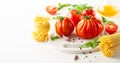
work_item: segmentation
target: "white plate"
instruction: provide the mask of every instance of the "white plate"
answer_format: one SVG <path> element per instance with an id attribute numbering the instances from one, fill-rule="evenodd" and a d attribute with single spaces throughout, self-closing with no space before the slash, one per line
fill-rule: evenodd
<path id="1" fill-rule="evenodd" d="M 49 43 L 53 48 L 59 51 L 61 51 L 67 53 L 84 53 L 82 54 L 87 53 L 94 52 L 99 50 L 99 48 L 97 47 L 93 49 L 91 48 L 82 48 L 82 49 L 78 47 L 87 41 L 90 41 L 88 40 L 80 39 L 80 40 L 77 38 L 73 38 L 69 39 L 72 40 L 70 42 L 65 40 L 62 38 L 61 38 L 53 41 L 50 40 Z M 74 39 L 76 40 L 73 40 Z M 74 43 L 74 41 L 75 41 L 75 42 Z"/>

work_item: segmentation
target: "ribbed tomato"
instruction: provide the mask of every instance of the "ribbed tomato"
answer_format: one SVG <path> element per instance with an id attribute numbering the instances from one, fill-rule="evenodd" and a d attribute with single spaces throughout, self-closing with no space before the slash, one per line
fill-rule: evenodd
<path id="1" fill-rule="evenodd" d="M 67 18 L 65 17 L 64 19 L 57 21 L 55 25 L 56 33 L 61 36 L 65 35 L 63 36 L 69 36 L 74 30 L 74 26 L 72 22 Z"/>
<path id="2" fill-rule="evenodd" d="M 77 33 L 79 37 L 86 39 L 90 39 L 96 37 L 97 36 L 103 31 L 104 27 L 100 20 L 98 19 L 94 16 L 85 16 L 85 18 L 83 19 L 77 24 L 76 29 L 76 33 Z"/>
<path id="3" fill-rule="evenodd" d="M 95 12 L 92 8 L 90 9 L 85 10 L 85 14 L 88 15 L 90 15 L 95 16 Z"/>
<path id="4" fill-rule="evenodd" d="M 68 18 L 72 21 L 75 26 L 76 26 L 81 19 L 82 18 L 82 14 L 77 10 L 74 9 L 70 11 L 67 15 Z"/>

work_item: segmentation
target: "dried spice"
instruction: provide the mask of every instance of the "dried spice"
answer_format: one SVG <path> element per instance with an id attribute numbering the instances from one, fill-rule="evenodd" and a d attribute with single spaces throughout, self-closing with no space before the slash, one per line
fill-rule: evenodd
<path id="1" fill-rule="evenodd" d="M 75 61 L 79 59 L 78 55 L 75 55 L 74 59 Z"/>
<path id="2" fill-rule="evenodd" d="M 83 42 L 82 40 L 81 43 Z"/>
<path id="3" fill-rule="evenodd" d="M 91 54 L 92 52 L 93 51 L 88 52 Z"/>
<path id="4" fill-rule="evenodd" d="M 82 48 L 79 49 L 82 50 Z"/>
<path id="5" fill-rule="evenodd" d="M 86 54 L 84 51 L 83 54 Z"/>

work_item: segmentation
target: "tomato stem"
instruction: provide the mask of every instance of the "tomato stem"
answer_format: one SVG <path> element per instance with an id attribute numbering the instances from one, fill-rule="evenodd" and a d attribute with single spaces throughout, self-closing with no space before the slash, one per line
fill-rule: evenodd
<path id="1" fill-rule="evenodd" d="M 88 21 L 90 18 L 90 16 L 85 16 L 85 17 Z"/>
<path id="2" fill-rule="evenodd" d="M 76 14 L 80 14 L 82 12 L 77 11 Z"/>

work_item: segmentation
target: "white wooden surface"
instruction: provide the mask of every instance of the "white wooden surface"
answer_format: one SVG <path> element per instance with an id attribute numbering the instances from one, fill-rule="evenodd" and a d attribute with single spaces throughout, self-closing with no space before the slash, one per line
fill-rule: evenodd
<path id="1" fill-rule="evenodd" d="M 58 51 L 52 48 L 51 47 L 48 43 L 38 43 L 34 41 L 32 37 L 32 33 L 34 26 L 33 22 L 35 17 L 40 14 L 46 14 L 45 9 L 44 11 L 45 6 L 50 5 L 57 5 L 58 2 L 65 3 L 79 3 L 77 2 L 83 3 L 87 3 L 90 5 L 96 6 L 96 7 L 102 4 L 102 1 L 98 0 L 0 0 L 0 63 L 119 63 L 120 61 L 120 55 L 118 55 L 114 58 L 108 58 L 102 55 L 101 52 L 96 52 L 96 53 L 82 55 L 78 54 L 79 58 L 81 58 L 77 61 L 74 61 L 74 56 L 77 54 L 69 54 L 61 52 Z M 116 4 L 120 2 L 120 0 L 117 0 Z M 87 55 L 89 57 L 84 59 L 84 57 Z M 120 20 L 119 20 L 115 18 L 115 20 L 120 21 Z M 118 5 L 120 6 L 119 3 Z M 94 58 L 95 57 L 97 58 Z M 89 62 L 90 61 L 92 62 Z"/>

